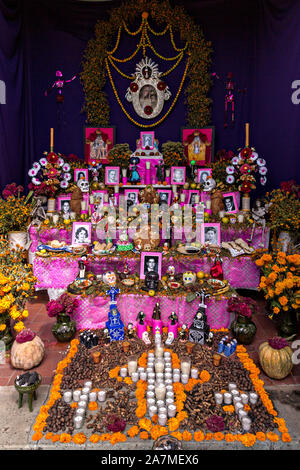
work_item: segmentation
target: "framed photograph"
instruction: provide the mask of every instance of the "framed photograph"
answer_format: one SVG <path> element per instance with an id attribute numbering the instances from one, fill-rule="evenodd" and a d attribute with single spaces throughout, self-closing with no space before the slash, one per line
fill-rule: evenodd
<path id="1" fill-rule="evenodd" d="M 143 252 L 141 253 L 140 274 L 140 279 L 145 279 L 147 273 L 153 271 L 158 273 L 159 275 L 159 279 L 161 279 L 162 263 L 162 253 L 156 252 Z"/>
<path id="2" fill-rule="evenodd" d="M 120 167 L 112 167 L 106 166 L 105 169 L 105 184 L 108 185 L 119 185 L 120 177 Z"/>
<path id="3" fill-rule="evenodd" d="M 221 244 L 221 234 L 220 223 L 203 223 L 201 226 L 201 241 L 202 245 L 207 245 L 220 246 Z"/>
<path id="4" fill-rule="evenodd" d="M 154 131 L 146 131 L 140 133 L 141 149 L 145 150 L 147 149 L 152 150 L 154 149 L 154 145 L 155 135 Z"/>
<path id="5" fill-rule="evenodd" d="M 62 212 L 65 214 L 70 213 L 71 211 L 70 204 L 71 198 L 71 194 L 65 194 L 57 197 L 57 211 Z"/>
<path id="6" fill-rule="evenodd" d="M 193 205 L 197 203 L 198 203 L 199 205 L 200 199 L 200 191 L 198 190 L 189 190 L 188 193 L 188 203 L 189 205 Z M 198 202 L 196 200 L 196 196 L 199 196 L 198 201 Z"/>
<path id="7" fill-rule="evenodd" d="M 157 191 L 159 195 L 159 205 L 166 204 L 170 206 L 171 202 L 172 194 L 172 190 L 168 190 L 158 189 Z"/>
<path id="8" fill-rule="evenodd" d="M 91 242 L 91 230 L 92 224 L 89 222 L 73 222 L 72 233 L 72 245 L 76 246 L 81 245 L 90 244 Z"/>
<path id="9" fill-rule="evenodd" d="M 184 167 L 171 167 L 171 184 L 174 185 L 183 185 L 185 184 L 186 172 L 186 168 Z"/>
<path id="10" fill-rule="evenodd" d="M 108 191 L 104 190 L 94 190 L 93 189 L 92 194 L 94 197 L 94 205 L 100 205 L 100 206 L 104 205 L 104 197 L 107 193 L 108 195 Z"/>
<path id="11" fill-rule="evenodd" d="M 125 189 L 124 194 L 126 202 L 131 205 L 138 205 L 139 203 L 138 197 L 139 193 L 139 189 Z"/>
<path id="12" fill-rule="evenodd" d="M 212 168 L 198 168 L 197 171 L 197 183 L 202 184 L 204 184 L 206 181 L 208 177 L 212 177 Z"/>
<path id="13" fill-rule="evenodd" d="M 86 179 L 88 182 L 89 177 L 88 176 L 88 169 L 80 169 L 76 168 L 78 169 L 74 169 L 74 180 L 75 184 L 77 183 L 80 178 Z"/>
<path id="14" fill-rule="evenodd" d="M 229 193 L 223 193 L 224 209 L 226 213 L 237 213 L 239 209 L 237 200 L 236 199 L 236 194 L 233 192 Z"/>
<path id="15" fill-rule="evenodd" d="M 95 165 L 96 163 L 109 164 L 108 153 L 113 147 L 116 141 L 115 134 L 115 126 L 107 128 L 97 127 L 92 127 L 84 126 L 84 134 L 83 138 L 84 144 L 84 151 L 85 161 L 89 163 Z"/>
<path id="16" fill-rule="evenodd" d="M 215 129 L 213 125 L 209 127 L 204 127 L 199 129 L 181 128 L 182 139 L 185 154 L 189 162 L 194 161 L 197 166 L 201 166 L 209 164 L 213 162 L 214 154 L 214 137 Z"/>

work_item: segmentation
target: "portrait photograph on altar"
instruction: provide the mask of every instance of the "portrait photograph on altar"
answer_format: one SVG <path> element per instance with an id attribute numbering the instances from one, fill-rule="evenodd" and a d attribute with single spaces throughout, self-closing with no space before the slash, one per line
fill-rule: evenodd
<path id="1" fill-rule="evenodd" d="M 300 450 L 300 188 L 298 159 L 300 111 L 299 48 L 300 33 L 300 1 L 268 0 L 115 0 L 0 0 L 0 445 L 0 451 L 44 450 L 35 454 L 43 463 L 59 449 L 68 466 L 73 452 L 88 467 L 91 450 L 98 452 L 92 463 L 125 465 L 202 464 L 203 452 L 213 451 L 224 462 L 224 451 L 239 457 L 238 451 L 290 451 Z M 23 466 L 27 454 L 21 453 Z"/>

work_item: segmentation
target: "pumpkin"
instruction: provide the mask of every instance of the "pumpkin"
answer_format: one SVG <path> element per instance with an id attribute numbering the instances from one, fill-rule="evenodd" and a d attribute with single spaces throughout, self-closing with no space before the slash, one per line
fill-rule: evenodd
<path id="1" fill-rule="evenodd" d="M 288 376 L 291 371 L 293 367 L 292 357 L 293 351 L 289 346 L 284 347 L 280 349 L 275 349 L 271 347 L 268 341 L 262 343 L 259 347 L 259 358 L 260 364 L 263 370 L 269 378 L 278 379 L 283 379 Z"/>
<path id="2" fill-rule="evenodd" d="M 23 343 L 19 343 L 16 341 L 13 343 L 11 351 L 10 360 L 12 367 L 19 369 L 28 370 L 33 368 L 40 364 L 44 356 L 44 350 L 45 350 L 43 341 L 36 335 L 31 341 L 27 341 Z"/>

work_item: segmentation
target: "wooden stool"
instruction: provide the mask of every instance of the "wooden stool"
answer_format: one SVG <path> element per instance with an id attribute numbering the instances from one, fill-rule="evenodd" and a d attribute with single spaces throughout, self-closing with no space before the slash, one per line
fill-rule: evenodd
<path id="1" fill-rule="evenodd" d="M 39 386 L 41 383 L 42 378 L 40 374 L 37 375 L 39 375 L 39 379 L 37 383 L 33 385 L 25 387 L 19 386 L 16 383 L 17 377 L 15 380 L 15 384 L 14 382 L 15 387 L 19 394 L 18 404 L 18 408 L 22 407 L 23 400 L 23 396 L 26 392 L 28 396 L 28 403 L 30 412 L 34 411 L 33 410 L 32 405 L 32 399 L 36 400 L 37 396 L 36 391 Z"/>

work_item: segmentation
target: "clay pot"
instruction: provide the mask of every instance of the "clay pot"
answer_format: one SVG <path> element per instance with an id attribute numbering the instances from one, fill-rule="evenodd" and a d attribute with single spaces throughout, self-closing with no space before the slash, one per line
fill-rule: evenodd
<path id="1" fill-rule="evenodd" d="M 100 361 L 100 353 L 101 352 L 97 351 L 93 353 L 92 352 L 92 357 L 95 364 L 98 364 Z"/>
<path id="2" fill-rule="evenodd" d="M 122 346 L 123 348 L 124 353 L 128 353 L 130 348 L 130 343 L 128 342 L 123 342 Z"/>
<path id="3" fill-rule="evenodd" d="M 216 352 L 213 356 L 213 365 L 217 367 L 220 365 L 221 359 L 221 355 L 217 353 Z"/>
<path id="4" fill-rule="evenodd" d="M 190 342 L 189 341 L 186 345 L 186 352 L 189 354 L 191 354 L 194 347 L 194 343 Z"/>

